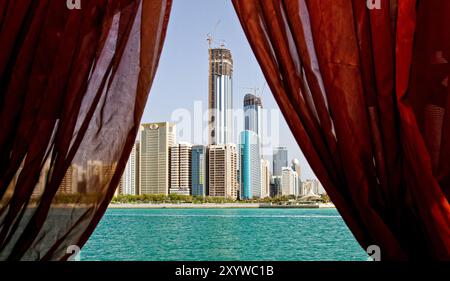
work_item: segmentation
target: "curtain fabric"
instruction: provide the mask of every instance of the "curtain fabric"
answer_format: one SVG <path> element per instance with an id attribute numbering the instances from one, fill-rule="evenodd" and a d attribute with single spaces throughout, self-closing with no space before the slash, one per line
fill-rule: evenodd
<path id="1" fill-rule="evenodd" d="M 303 153 L 352 232 L 364 249 L 371 245 L 379 246 L 383 260 L 450 259 L 450 89 L 449 85 L 450 63 L 450 31 L 447 24 L 450 14 L 450 0 L 380 0 L 381 9 L 368 9 L 366 0 L 232 0 L 242 26 L 276 100 Z"/>
<path id="2" fill-rule="evenodd" d="M 67 249 L 72 245 L 82 247 L 103 215 L 116 189 L 135 139 L 150 87 L 157 68 L 169 18 L 172 0 L 81 0 L 81 9 L 68 9 L 66 0 L 9 0 L 0 2 L 0 173 L 0 260 L 59 260 L 68 258 Z"/>

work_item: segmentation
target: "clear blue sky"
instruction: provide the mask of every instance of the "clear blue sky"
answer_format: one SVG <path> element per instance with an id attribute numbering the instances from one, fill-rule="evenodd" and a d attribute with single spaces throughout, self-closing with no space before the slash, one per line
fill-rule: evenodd
<path id="1" fill-rule="evenodd" d="M 166 39 L 159 66 L 145 110 L 142 122 L 160 122 L 164 121 L 177 122 L 173 119 L 175 110 L 183 109 L 190 112 L 194 112 L 194 102 L 202 101 L 205 112 L 207 108 L 208 92 L 208 44 L 206 40 L 207 34 L 213 32 L 214 37 L 217 41 L 224 40 L 226 48 L 231 50 L 234 62 L 233 85 L 234 109 L 242 108 L 243 98 L 249 90 L 243 88 L 264 88 L 262 95 L 264 108 L 269 110 L 278 110 L 278 107 L 269 89 L 265 83 L 264 77 L 248 43 L 230 1 L 226 0 L 174 0 Z M 278 124 L 279 134 L 275 139 L 279 139 L 279 145 L 288 146 L 289 159 L 299 158 L 302 168 L 302 179 L 315 178 L 315 177 L 285 122 L 281 112 Z M 178 135 L 176 140 L 194 142 L 192 138 Z M 203 122 L 192 117 L 192 122 Z M 271 155 L 266 155 L 266 159 L 271 160 Z M 275 123 L 268 126 L 275 126 Z"/>

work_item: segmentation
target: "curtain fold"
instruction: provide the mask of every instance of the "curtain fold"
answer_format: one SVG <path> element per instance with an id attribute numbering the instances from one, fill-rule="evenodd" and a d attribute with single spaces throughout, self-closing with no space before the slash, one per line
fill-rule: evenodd
<path id="1" fill-rule="evenodd" d="M 447 22 L 450 15 L 450 2 L 443 0 L 381 0 L 381 9 L 368 10 L 366 1 L 354 0 L 233 0 L 234 7 L 246 35 L 274 96 L 292 132 L 308 161 L 352 232 L 365 250 L 370 245 L 379 245 L 384 260 L 450 259 L 450 207 L 449 202 L 450 178 L 450 88 L 448 82 L 450 71 L 450 36 Z"/>
<path id="2" fill-rule="evenodd" d="M 1 1 L 0 8 L 0 109 L 0 260 L 60 260 L 69 258 L 68 246 L 75 245 L 81 248 L 87 240 L 105 211 L 118 185 L 125 165 L 135 139 L 149 91 L 156 71 L 166 32 L 172 0 L 97 0 L 81 1 L 81 10 L 68 10 L 66 1 L 56 0 Z"/>

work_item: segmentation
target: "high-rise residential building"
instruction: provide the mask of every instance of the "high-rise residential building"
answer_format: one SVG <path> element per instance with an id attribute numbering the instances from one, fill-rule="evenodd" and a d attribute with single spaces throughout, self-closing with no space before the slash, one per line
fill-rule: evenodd
<path id="1" fill-rule="evenodd" d="M 76 192 L 77 184 L 76 170 L 74 170 L 73 165 L 69 166 L 64 176 L 58 189 L 57 194 L 68 194 Z"/>
<path id="2" fill-rule="evenodd" d="M 312 180 L 313 188 L 313 192 L 316 196 L 317 195 L 319 194 L 319 181 L 314 179 L 315 180 Z"/>
<path id="3" fill-rule="evenodd" d="M 140 169 L 139 176 L 139 184 L 140 194 L 160 194 L 169 195 L 169 148 L 175 144 L 176 140 L 176 136 L 175 132 L 176 128 L 176 124 L 165 122 L 160 123 L 150 123 L 142 125 L 140 133 L 140 150 L 139 165 Z"/>
<path id="4" fill-rule="evenodd" d="M 119 193 L 125 195 L 135 195 L 139 194 L 139 145 L 139 141 L 136 141 L 133 146 L 122 177 L 120 186 Z"/>
<path id="5" fill-rule="evenodd" d="M 299 178 L 301 178 L 301 170 L 300 161 L 297 159 L 293 159 L 292 162 L 292 169 L 296 172 L 297 172 Z"/>
<path id="6" fill-rule="evenodd" d="M 240 177 L 240 198 L 243 199 L 260 198 L 262 186 L 261 185 L 261 160 L 259 138 L 257 134 L 254 131 L 246 130 L 241 132 L 240 139 Z"/>
<path id="7" fill-rule="evenodd" d="M 306 196 L 313 195 L 313 188 L 312 181 L 310 180 L 305 180 L 302 184 L 302 189 L 301 194 L 302 196 Z"/>
<path id="8" fill-rule="evenodd" d="M 233 63 L 232 55 L 230 49 L 222 48 L 209 48 L 209 85 L 208 106 L 209 118 L 208 122 L 209 144 L 211 145 L 232 143 L 233 139 L 232 135 L 233 129 L 233 106 L 232 85 Z"/>
<path id="9" fill-rule="evenodd" d="M 86 175 L 87 184 L 86 187 L 86 193 L 96 193 L 101 192 L 102 188 L 109 184 L 114 174 L 116 167 L 117 163 L 104 162 L 100 160 L 88 160 L 87 164 Z"/>
<path id="10" fill-rule="evenodd" d="M 66 172 L 57 190 L 57 194 L 66 194 L 81 193 L 85 193 L 85 183 L 83 183 L 85 172 L 82 166 L 76 164 L 72 164 L 72 165 L 68 167 Z M 33 199 L 42 195 L 45 189 L 50 169 L 50 158 L 47 158 L 45 161 L 37 182 L 33 191 L 32 195 Z M 16 184 L 19 176 L 23 168 L 23 163 L 19 168 L 10 185 L 8 188 L 7 193 L 12 188 L 12 184 Z"/>
<path id="11" fill-rule="evenodd" d="M 295 194 L 296 196 L 300 196 L 302 192 L 301 188 L 302 184 L 301 179 L 301 170 L 300 161 L 297 159 L 293 159 L 292 162 L 292 170 L 296 172 L 297 176 L 296 189 Z"/>
<path id="12" fill-rule="evenodd" d="M 280 195 L 282 194 L 281 185 L 281 176 L 273 176 L 271 177 L 270 190 L 270 195 L 271 197 L 275 197 Z"/>
<path id="13" fill-rule="evenodd" d="M 259 137 L 261 142 L 262 134 L 262 103 L 261 98 L 253 94 L 246 94 L 244 98 L 244 129 L 252 131 L 256 133 Z"/>
<path id="14" fill-rule="evenodd" d="M 170 147 L 170 194 L 190 195 L 191 189 L 191 153 L 192 145 L 188 143 L 180 143 Z"/>
<path id="15" fill-rule="evenodd" d="M 325 194 L 326 192 L 322 185 L 318 179 L 310 179 L 307 181 L 311 186 L 307 188 L 311 189 L 307 191 L 312 194 L 317 195 Z"/>
<path id="16" fill-rule="evenodd" d="M 320 181 L 316 180 L 318 181 L 318 195 L 327 194 L 327 193 Z"/>
<path id="17" fill-rule="evenodd" d="M 323 187 L 320 182 L 316 179 L 309 179 L 305 181 L 304 181 L 302 185 L 302 195 L 306 196 L 319 195 L 326 193 Z"/>
<path id="18" fill-rule="evenodd" d="M 282 174 L 282 168 L 287 167 L 288 167 L 288 152 L 286 147 L 276 147 L 274 148 L 273 157 L 273 176 L 281 176 Z"/>
<path id="19" fill-rule="evenodd" d="M 82 166 L 75 164 L 71 164 L 73 165 L 69 166 L 57 192 L 58 193 L 72 194 L 75 193 L 81 193 L 80 186 L 81 181 L 83 180 L 83 176 L 84 170 Z"/>
<path id="20" fill-rule="evenodd" d="M 204 196 L 208 195 L 208 179 L 207 175 L 208 171 L 208 162 L 207 147 L 203 145 L 196 145 L 192 147 L 191 156 L 191 180 L 192 196 Z"/>
<path id="21" fill-rule="evenodd" d="M 297 176 L 298 178 L 297 173 L 293 171 L 290 167 L 283 167 L 282 169 L 281 184 L 281 191 L 282 195 L 295 195 Z"/>
<path id="22" fill-rule="evenodd" d="M 237 181 L 236 167 L 237 163 L 237 158 L 236 145 L 232 144 L 225 145 L 210 145 L 208 156 L 209 162 L 208 172 L 209 176 L 208 186 L 209 188 L 209 196 L 215 196 L 226 197 L 236 199 L 238 186 Z"/>
<path id="23" fill-rule="evenodd" d="M 87 172 L 84 166 L 78 165 L 77 166 L 77 182 L 78 180 L 77 191 L 79 193 L 87 193 Z"/>
<path id="24" fill-rule="evenodd" d="M 95 192 L 95 188 L 98 187 L 102 186 L 105 181 L 105 176 L 103 172 L 103 162 L 99 160 L 88 160 L 87 165 L 86 173 L 87 187 L 87 191 L 85 192 L 90 193 Z"/>
<path id="25" fill-rule="evenodd" d="M 271 195 L 270 192 L 270 183 L 271 179 L 270 174 L 270 163 L 268 160 L 262 159 L 261 160 L 261 198 L 269 197 Z"/>

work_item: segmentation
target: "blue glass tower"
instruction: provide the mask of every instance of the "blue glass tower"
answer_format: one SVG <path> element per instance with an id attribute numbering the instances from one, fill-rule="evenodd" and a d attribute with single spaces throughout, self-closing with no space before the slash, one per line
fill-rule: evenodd
<path id="1" fill-rule="evenodd" d="M 260 152 L 259 139 L 257 134 L 254 131 L 246 130 L 241 132 L 240 139 L 240 160 L 241 165 L 240 169 L 241 177 L 241 190 L 240 195 L 241 199 L 246 199 L 257 198 L 261 197 L 261 171 Z"/>
<path id="2" fill-rule="evenodd" d="M 191 154 L 191 173 L 192 195 L 195 196 L 204 196 L 208 195 L 207 184 L 207 179 L 206 181 L 207 173 L 207 150 L 206 146 L 202 145 L 197 145 L 192 147 Z"/>

